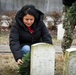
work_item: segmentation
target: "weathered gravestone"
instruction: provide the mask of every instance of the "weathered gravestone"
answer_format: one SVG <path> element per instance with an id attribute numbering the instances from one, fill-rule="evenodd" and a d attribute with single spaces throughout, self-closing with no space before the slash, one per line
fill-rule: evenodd
<path id="1" fill-rule="evenodd" d="M 64 33 L 65 29 L 64 31 L 63 26 L 61 22 L 60 25 L 59 23 L 57 30 L 58 28 L 57 33 L 57 40 L 62 40 L 63 38 Z"/>
<path id="2" fill-rule="evenodd" d="M 76 75 L 76 48 L 70 48 L 66 50 L 65 56 L 65 60 L 64 71 L 64 75 Z"/>
<path id="3" fill-rule="evenodd" d="M 53 46 L 53 45 L 45 43 L 39 43 L 32 45 L 31 50 L 31 70 L 30 75 L 54 75 L 54 70 L 55 66 L 54 68 L 55 64 L 55 50 Z"/>

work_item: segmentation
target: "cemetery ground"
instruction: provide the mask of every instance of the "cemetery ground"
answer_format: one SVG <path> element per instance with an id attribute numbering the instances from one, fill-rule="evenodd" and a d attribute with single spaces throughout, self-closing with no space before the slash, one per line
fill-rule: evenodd
<path id="1" fill-rule="evenodd" d="M 0 75 L 18 75 L 18 66 L 13 57 L 12 53 L 0 53 Z M 64 60 L 63 54 L 60 52 L 58 53 L 56 53 L 55 58 L 56 56 L 55 61 L 55 75 L 63 75 L 63 72 Z M 4 33 L 0 34 L 0 45 L 5 45 L 9 44 L 9 40 L 8 37 L 9 39 L 9 34 L 7 33 Z M 57 40 L 55 35 L 54 37 L 53 35 L 53 41 L 54 45 L 59 45 L 57 46 L 61 45 L 61 41 Z M 72 45 L 76 45 L 76 40 L 75 38 L 72 44 Z"/>

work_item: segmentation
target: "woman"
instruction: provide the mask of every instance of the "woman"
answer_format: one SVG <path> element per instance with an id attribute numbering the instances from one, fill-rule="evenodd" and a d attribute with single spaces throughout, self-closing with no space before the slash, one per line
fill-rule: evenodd
<path id="1" fill-rule="evenodd" d="M 52 39 L 44 23 L 43 22 L 43 16 L 44 14 L 39 10 L 34 7 L 36 6 L 30 5 L 27 5 L 23 6 L 21 10 L 17 12 L 19 13 L 16 14 L 15 21 L 15 22 L 11 29 L 10 35 L 9 39 L 10 37 L 10 48 L 18 65 L 22 64 L 22 60 L 23 54 L 28 54 L 26 53 L 30 52 L 30 46 L 33 44 L 43 42 L 47 43 L 52 44 Z"/>

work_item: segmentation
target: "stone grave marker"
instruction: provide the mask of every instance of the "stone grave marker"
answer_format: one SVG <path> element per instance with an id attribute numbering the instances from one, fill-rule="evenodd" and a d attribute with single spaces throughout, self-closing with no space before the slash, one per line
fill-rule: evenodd
<path id="1" fill-rule="evenodd" d="M 55 50 L 53 45 L 45 43 L 38 43 L 31 46 L 31 70 L 30 75 L 54 75 L 55 63 Z"/>
<path id="2" fill-rule="evenodd" d="M 64 35 L 64 31 L 65 31 L 63 28 L 63 27 L 62 23 L 60 23 L 57 28 L 57 40 L 62 40 Z"/>
<path id="3" fill-rule="evenodd" d="M 65 57 L 64 70 L 64 71 L 63 75 L 76 75 L 76 48 L 70 48 L 66 50 Z"/>

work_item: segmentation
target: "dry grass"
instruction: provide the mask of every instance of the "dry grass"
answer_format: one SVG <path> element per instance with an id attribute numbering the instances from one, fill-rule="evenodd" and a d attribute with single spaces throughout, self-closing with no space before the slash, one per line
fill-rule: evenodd
<path id="1" fill-rule="evenodd" d="M 9 33 L 0 33 L 0 45 L 5 45 L 9 43 Z"/>
<path id="2" fill-rule="evenodd" d="M 64 60 L 63 54 L 59 53 L 59 55 L 57 52 L 56 56 L 56 60 L 55 67 L 56 71 L 55 69 L 55 75 L 63 75 L 63 72 Z"/>
<path id="3" fill-rule="evenodd" d="M 18 66 L 14 59 L 12 54 L 11 53 L 7 54 L 2 54 L 4 53 L 0 54 L 0 75 L 18 75 Z M 62 54 L 56 54 L 56 58 L 55 69 L 55 75 L 62 75 L 63 71 L 63 64 L 64 62 Z"/>
<path id="4" fill-rule="evenodd" d="M 0 54 L 0 75 L 18 75 L 17 68 L 18 70 L 18 66 L 15 61 L 11 53 L 9 54 L 2 54 L 4 53 Z"/>

